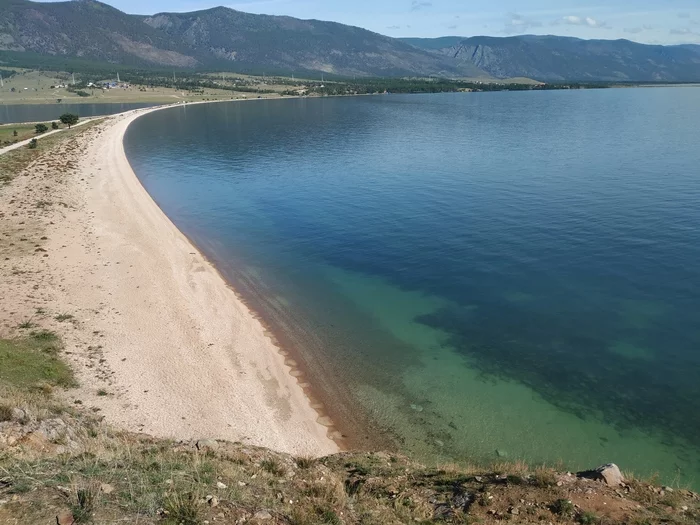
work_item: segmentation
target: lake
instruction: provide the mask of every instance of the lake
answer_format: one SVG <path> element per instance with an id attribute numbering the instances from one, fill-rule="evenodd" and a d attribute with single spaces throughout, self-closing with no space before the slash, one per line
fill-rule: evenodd
<path id="1" fill-rule="evenodd" d="M 131 125 L 125 138 L 126 154 L 146 188 L 171 219 L 207 255 L 259 313 L 299 363 L 350 447 L 395 447 L 428 462 L 488 462 L 519 459 L 580 469 L 612 461 L 641 475 L 659 473 L 664 481 L 700 486 L 700 156 L 696 128 L 700 118 L 700 88 L 663 88 L 574 91 L 477 93 L 254 101 L 176 107 L 144 116 Z"/>
<path id="2" fill-rule="evenodd" d="M 34 122 L 57 120 L 61 114 L 72 113 L 84 117 L 111 115 L 131 110 L 154 106 L 160 104 L 148 103 L 83 103 L 77 104 L 0 104 L 0 124 L 11 123 Z"/>

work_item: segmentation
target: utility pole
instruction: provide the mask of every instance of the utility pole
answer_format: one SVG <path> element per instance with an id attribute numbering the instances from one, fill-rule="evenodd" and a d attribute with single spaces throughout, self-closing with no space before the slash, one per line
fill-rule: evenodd
<path id="1" fill-rule="evenodd" d="M 76 82 L 75 81 L 75 76 L 73 72 L 72 75 L 72 83 L 74 86 Z"/>
<path id="2" fill-rule="evenodd" d="M 2 74 L 0 74 L 0 87 L 4 87 L 4 80 L 3 82 Z"/>
<path id="3" fill-rule="evenodd" d="M 119 74 L 117 71 L 117 83 L 121 82 L 120 81 Z"/>

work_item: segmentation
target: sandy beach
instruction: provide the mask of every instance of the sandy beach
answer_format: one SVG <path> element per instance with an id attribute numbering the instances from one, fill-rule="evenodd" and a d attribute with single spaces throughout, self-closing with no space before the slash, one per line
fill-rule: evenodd
<path id="1" fill-rule="evenodd" d="M 65 340 L 66 352 L 77 370 L 80 388 L 67 394 L 71 400 L 104 415 L 106 422 L 128 430 L 177 439 L 215 438 L 237 441 L 300 455 L 323 455 L 339 450 L 314 409 L 266 329 L 213 267 L 163 213 L 140 184 L 125 156 L 122 139 L 129 124 L 150 109 L 129 112 L 108 118 L 59 145 L 0 191 L 3 253 L 2 269 L 4 293 L 0 299 L 3 335 L 12 335 L 20 322 L 29 319 L 58 332 Z"/>

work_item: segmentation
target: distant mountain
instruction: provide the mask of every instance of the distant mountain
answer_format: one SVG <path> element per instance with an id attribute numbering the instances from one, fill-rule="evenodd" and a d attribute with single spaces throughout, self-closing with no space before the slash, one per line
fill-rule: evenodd
<path id="1" fill-rule="evenodd" d="M 497 78 L 527 77 L 543 81 L 700 81 L 700 46 L 693 45 L 662 46 L 641 44 L 625 40 L 584 40 L 570 37 L 525 35 L 512 37 L 473 37 L 469 38 L 447 37 L 435 39 L 421 39 L 407 38 L 401 40 L 418 48 L 476 66 Z"/>
<path id="2" fill-rule="evenodd" d="M 105 4 L 92 0 L 50 3 L 37 3 L 24 0 L 0 0 L 0 51 L 27 52 L 56 57 L 67 57 L 118 64 L 230 70 L 266 69 L 270 72 L 321 71 L 341 75 L 397 76 L 402 75 L 425 76 L 432 75 L 486 78 L 486 74 L 471 63 L 422 50 L 403 42 L 362 29 L 331 22 L 300 20 L 289 17 L 248 14 L 221 7 L 189 13 L 162 13 L 151 16 L 129 15 Z"/>

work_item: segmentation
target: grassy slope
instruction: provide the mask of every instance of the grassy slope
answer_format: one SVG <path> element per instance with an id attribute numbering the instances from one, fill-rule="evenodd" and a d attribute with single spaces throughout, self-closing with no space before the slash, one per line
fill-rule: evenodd
<path id="1" fill-rule="evenodd" d="M 0 148 L 15 142 L 17 142 L 36 136 L 35 126 L 27 124 L 21 124 L 17 125 L 0 125 Z M 17 136 L 14 135 L 13 131 L 17 131 Z M 50 128 L 50 122 L 46 124 Z"/>
<path id="2" fill-rule="evenodd" d="M 68 139 L 98 124 L 103 119 L 96 119 L 93 121 L 72 129 L 64 129 L 60 132 L 41 139 L 36 149 L 30 149 L 26 147 L 22 147 L 6 153 L 0 156 L 0 188 L 3 183 L 9 183 L 21 170 L 25 169 L 34 161 L 47 151 L 60 142 Z M 35 129 L 32 124 L 31 129 Z"/>
<path id="3" fill-rule="evenodd" d="M 85 89 L 91 96 L 81 97 L 64 89 L 50 89 L 50 85 L 65 84 L 71 81 L 67 73 L 48 72 L 19 69 L 20 73 L 5 81 L 5 87 L 0 90 L 0 104 L 54 104 L 60 99 L 62 103 L 77 104 L 112 103 L 170 103 L 183 100 L 190 101 L 229 99 L 239 97 L 240 93 L 219 89 L 205 89 L 203 93 L 196 93 L 165 87 L 151 87 L 139 89 L 140 86 L 134 86 L 129 89 Z M 224 77 L 228 83 L 237 78 L 244 78 L 258 82 L 254 86 L 270 90 L 282 91 L 288 87 L 263 84 L 259 78 L 228 74 Z M 222 75 L 211 74 L 211 78 L 218 81 Z M 76 78 L 80 80 L 80 75 L 76 74 Z M 270 94 L 261 94 L 261 96 L 270 96 Z M 248 97 L 253 96 L 247 92 Z M 15 92 L 10 91 L 15 87 Z"/>
<path id="4" fill-rule="evenodd" d="M 285 523 L 289 524 L 350 523 L 535 523 L 572 524 L 576 523 L 689 524 L 700 523 L 700 498 L 676 486 L 672 491 L 632 479 L 619 490 L 543 467 L 532 469 L 523 464 L 504 463 L 487 468 L 456 466 L 428 469 L 402 456 L 384 453 L 345 453 L 319 459 L 299 458 L 241 444 L 218 442 L 202 444 L 164 440 L 119 431 L 102 423 L 97 413 L 63 391 L 75 383 L 69 367 L 61 360 L 62 346 L 57 336 L 42 329 L 45 316 L 39 313 L 30 320 L 18 319 L 11 338 L 0 338 L 0 523 L 55 523 L 57 515 L 68 510 L 79 523 L 199 524 L 208 523 Z M 9 174 L 8 183 L 31 163 L 37 150 L 19 149 L 0 158 Z M 90 124 L 39 141 L 43 151 L 76 133 L 88 131 Z M 57 321 L 71 321 L 69 314 L 55 316 Z M 112 395 L 102 390 L 97 395 Z"/>

